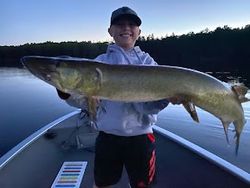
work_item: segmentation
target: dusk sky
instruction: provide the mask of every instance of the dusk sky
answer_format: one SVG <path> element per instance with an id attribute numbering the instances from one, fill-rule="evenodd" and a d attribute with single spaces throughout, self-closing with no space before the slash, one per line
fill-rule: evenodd
<path id="1" fill-rule="evenodd" d="M 0 45 L 19 45 L 27 43 L 37 43 L 49 41 L 57 42 L 68 41 L 91 41 L 95 42 L 100 41 L 111 41 L 112 39 L 108 34 L 107 30 L 110 23 L 110 17 L 113 10 L 123 6 L 128 6 L 136 11 L 142 20 L 142 36 L 147 36 L 152 33 L 156 37 L 164 37 L 173 33 L 177 35 L 184 34 L 191 32 L 199 32 L 207 28 L 210 30 L 227 25 L 233 28 L 240 28 L 250 24 L 250 0 L 104 0 L 18 0 L 0 0 Z"/>

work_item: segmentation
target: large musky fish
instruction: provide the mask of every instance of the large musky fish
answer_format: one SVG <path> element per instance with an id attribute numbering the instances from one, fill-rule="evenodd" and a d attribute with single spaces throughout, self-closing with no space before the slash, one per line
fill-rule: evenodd
<path id="1" fill-rule="evenodd" d="M 227 132 L 229 124 L 233 123 L 235 128 L 236 144 L 236 153 L 238 150 L 240 135 L 245 123 L 244 112 L 241 103 L 250 100 L 244 96 L 247 92 L 248 88 L 240 84 L 231 86 L 207 74 L 195 70 L 172 66 L 155 66 L 133 65 L 112 65 L 81 58 L 59 57 L 27 56 L 20 59 L 31 73 L 53 86 L 62 91 L 74 95 L 82 95 L 87 98 L 89 110 L 94 117 L 98 99 L 103 99 L 128 102 L 136 102 L 151 101 L 175 97 L 179 98 L 188 112 L 195 121 L 199 121 L 195 108 L 197 106 L 204 110 L 209 112 L 221 120 L 228 142 Z"/>

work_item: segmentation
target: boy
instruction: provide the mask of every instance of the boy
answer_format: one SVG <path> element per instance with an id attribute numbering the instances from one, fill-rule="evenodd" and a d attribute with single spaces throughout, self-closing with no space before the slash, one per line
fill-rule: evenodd
<path id="1" fill-rule="evenodd" d="M 156 114 L 168 105 L 168 101 L 164 100 L 151 102 L 137 103 L 128 103 L 108 101 L 102 100 L 100 104 L 102 108 L 99 108 L 97 116 L 97 126 L 100 132 L 96 140 L 96 148 L 94 174 L 95 178 L 95 188 L 102 187 L 110 187 L 118 182 L 122 174 L 123 166 L 126 168 L 129 178 L 131 187 L 135 188 L 146 187 L 150 187 L 154 178 L 155 172 L 155 141 L 153 133 L 152 126 L 156 121 Z M 96 60 L 112 64 L 126 64 L 149 65 L 157 65 L 155 61 L 146 53 L 140 50 L 140 48 L 134 46 L 141 32 L 139 27 L 141 24 L 141 20 L 135 11 L 127 7 L 123 7 L 116 10 L 112 13 L 110 25 L 108 31 L 111 37 L 113 37 L 115 44 L 108 46 L 106 53 L 98 56 Z"/>
<path id="2" fill-rule="evenodd" d="M 150 187 L 155 177 L 155 139 L 153 133 L 152 126 L 156 121 L 156 116 L 158 112 L 165 108 L 168 104 L 168 100 L 164 100 L 149 102 L 131 103 L 118 102 L 102 100 L 99 105 L 96 124 L 99 131 L 99 134 L 96 140 L 95 151 L 94 177 L 95 181 L 94 188 L 112 187 L 120 180 L 124 165 L 128 174 L 131 188 L 143 188 Z M 127 7 L 121 7 L 113 12 L 111 18 L 110 27 L 107 32 L 113 37 L 115 44 L 109 45 L 106 53 L 98 56 L 96 60 L 111 64 L 125 64 L 148 65 L 158 65 L 150 55 L 142 51 L 138 46 L 134 46 L 141 32 L 140 28 L 141 20 L 135 11 Z M 58 91 L 58 95 L 69 103 L 74 102 L 74 96 Z M 81 106 L 83 109 L 85 107 L 83 99 Z M 176 103 L 175 98 L 170 101 Z"/>

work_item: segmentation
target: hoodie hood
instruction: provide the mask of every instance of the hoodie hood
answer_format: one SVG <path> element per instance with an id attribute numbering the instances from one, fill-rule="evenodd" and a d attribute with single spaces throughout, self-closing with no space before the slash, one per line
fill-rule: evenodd
<path id="1" fill-rule="evenodd" d="M 113 44 L 108 46 L 107 51 L 108 56 L 112 56 L 113 57 L 112 59 L 114 60 L 113 63 L 122 64 L 143 64 L 141 57 L 143 54 L 143 53 L 139 47 L 137 46 L 131 49 L 126 51 L 121 47 L 115 44 Z"/>

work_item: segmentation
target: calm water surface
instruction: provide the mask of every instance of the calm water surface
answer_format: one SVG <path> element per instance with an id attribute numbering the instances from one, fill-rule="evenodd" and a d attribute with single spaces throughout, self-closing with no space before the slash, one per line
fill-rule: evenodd
<path id="1" fill-rule="evenodd" d="M 64 103 L 57 95 L 55 89 L 42 81 L 39 80 L 23 69 L 9 68 L 0 68 L 0 156 L 4 154 L 18 143 L 27 137 L 35 131 L 59 117 L 70 112 L 75 109 Z"/>
<path id="2" fill-rule="evenodd" d="M 186 139 L 211 152 L 235 165 L 250 173 L 250 102 L 243 104 L 245 115 L 247 122 L 241 134 L 239 152 L 236 157 L 235 152 L 234 128 L 233 124 L 230 125 L 228 133 L 230 142 L 229 146 L 227 143 L 223 127 L 220 121 L 212 115 L 198 108 L 197 111 L 199 117 L 200 123 L 194 122 L 184 108 L 180 106 L 176 106 L 170 105 L 161 112 L 160 112 L 158 120 L 157 125 Z"/>
<path id="3" fill-rule="evenodd" d="M 0 152 L 0 156 L 4 154 L 18 143 L 40 128 L 61 116 L 62 116 L 76 109 L 69 106 L 57 96 L 55 89 L 44 82 L 37 79 L 24 69 L 8 68 L 0 68 Z M 184 109 L 184 108 L 178 105 L 170 105 L 159 114 L 157 125 L 166 129 L 202 147 L 234 164 L 250 173 L 250 102 L 247 103 L 243 104 L 246 118 L 248 121 L 241 136 L 241 141 L 239 153 L 237 157 L 235 155 L 235 149 L 233 127 L 231 124 L 229 133 L 230 145 L 226 143 L 224 132 L 221 122 L 210 114 L 198 108 L 198 114 L 201 122 L 198 124 L 193 121 Z"/>

